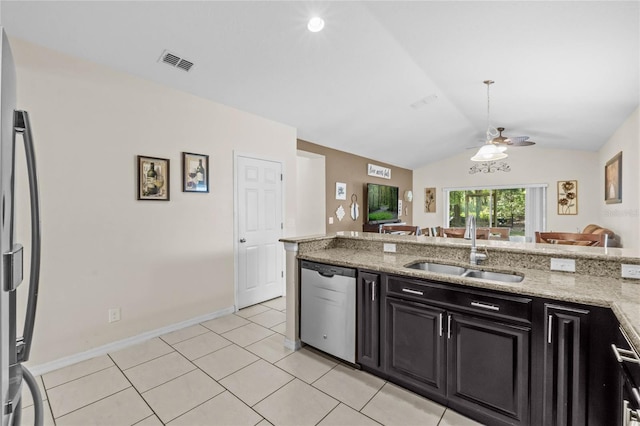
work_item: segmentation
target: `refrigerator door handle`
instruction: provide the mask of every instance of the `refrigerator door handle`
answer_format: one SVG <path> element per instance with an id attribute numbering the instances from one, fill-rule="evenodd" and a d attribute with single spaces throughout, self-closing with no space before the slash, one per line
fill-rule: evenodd
<path id="1" fill-rule="evenodd" d="M 23 336 L 18 340 L 18 362 L 24 362 L 28 360 L 32 341 L 35 320 L 35 316 L 39 287 L 41 251 L 41 229 L 38 182 L 36 168 L 36 160 L 31 128 L 27 111 L 14 111 L 14 144 L 16 132 L 22 134 L 24 143 L 30 192 L 31 220 L 31 250 L 30 273 L 28 302 L 25 317 Z"/>

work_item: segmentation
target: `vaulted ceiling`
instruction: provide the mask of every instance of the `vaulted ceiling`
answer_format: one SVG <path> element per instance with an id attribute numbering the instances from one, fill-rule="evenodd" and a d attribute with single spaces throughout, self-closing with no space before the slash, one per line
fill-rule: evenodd
<path id="1" fill-rule="evenodd" d="M 289 1 L 196 1 L 84 1 L 1 1 L 0 20 L 9 36 L 26 40 L 296 127 L 301 139 L 411 169 L 445 158 L 482 143 L 487 125 L 487 89 L 482 80 L 491 79 L 491 125 L 506 127 L 506 135 L 527 135 L 541 147 L 597 151 L 628 116 L 640 105 L 640 2 L 594 1 L 341 1 L 321 2 Z M 196 64 L 188 73 L 158 61 L 165 49 Z M 312 34 L 305 26 L 312 15 L 319 15 L 327 22 L 324 31 Z"/>

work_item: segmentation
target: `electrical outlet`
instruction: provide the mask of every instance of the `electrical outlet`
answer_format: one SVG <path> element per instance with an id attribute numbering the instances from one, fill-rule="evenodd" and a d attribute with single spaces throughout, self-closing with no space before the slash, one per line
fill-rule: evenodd
<path id="1" fill-rule="evenodd" d="M 329 226 L 330 224 L 331 226 L 334 222 L 333 218 L 331 215 L 328 219 Z"/>
<path id="2" fill-rule="evenodd" d="M 121 312 L 120 308 L 110 308 L 108 311 L 108 322 L 110 323 L 119 321 L 121 318 Z"/>
<path id="3" fill-rule="evenodd" d="M 625 278 L 640 279 L 640 265 L 622 264 L 621 267 L 621 274 L 622 278 Z"/>
<path id="4" fill-rule="evenodd" d="M 552 271 L 575 272 L 575 259 L 564 259 L 552 258 L 550 268 Z"/>
<path id="5" fill-rule="evenodd" d="M 388 252 L 395 253 L 396 251 L 396 244 L 390 243 L 384 243 L 383 248 L 383 252 Z"/>

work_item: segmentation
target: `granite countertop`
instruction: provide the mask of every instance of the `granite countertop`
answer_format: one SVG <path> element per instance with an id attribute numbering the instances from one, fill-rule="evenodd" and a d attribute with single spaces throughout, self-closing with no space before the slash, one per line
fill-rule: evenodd
<path id="1" fill-rule="evenodd" d="M 525 276 L 521 283 L 499 283 L 491 281 L 436 273 L 408 268 L 404 265 L 419 261 L 433 261 L 437 263 L 444 263 L 442 259 L 432 259 L 409 254 L 389 253 L 341 248 L 329 248 L 297 254 L 299 259 L 308 260 L 337 265 L 371 270 L 417 278 L 431 279 L 468 286 L 525 295 L 611 308 L 637 351 L 640 351 L 640 281 L 605 277 L 595 277 L 591 275 L 517 268 L 518 270 L 480 265 L 472 268 L 494 271 L 516 273 Z M 578 252 L 587 257 L 615 256 L 621 258 L 628 257 L 618 249 L 613 255 L 612 249 L 601 249 L 595 250 L 582 250 Z M 291 243 L 310 242 L 328 238 L 336 238 L 334 236 L 298 239 L 283 239 L 282 241 Z M 452 264 L 467 267 L 471 267 L 468 263 L 446 261 Z M 387 238 L 378 234 L 373 234 L 376 240 Z M 517 250 L 525 248 L 509 247 L 505 250 Z"/>

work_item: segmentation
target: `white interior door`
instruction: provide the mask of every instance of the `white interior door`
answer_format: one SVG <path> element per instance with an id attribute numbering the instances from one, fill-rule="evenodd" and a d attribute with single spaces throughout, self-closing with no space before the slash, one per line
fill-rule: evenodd
<path id="1" fill-rule="evenodd" d="M 283 222 L 282 213 L 282 163 L 242 156 L 238 156 L 236 161 L 237 239 L 237 263 L 238 267 L 237 300 L 238 309 L 284 295 L 283 263 L 283 250 L 279 240 L 282 235 Z"/>

